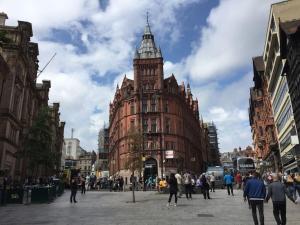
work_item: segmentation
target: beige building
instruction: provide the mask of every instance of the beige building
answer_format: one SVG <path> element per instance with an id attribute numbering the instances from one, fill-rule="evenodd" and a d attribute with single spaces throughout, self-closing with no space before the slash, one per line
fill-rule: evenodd
<path id="1" fill-rule="evenodd" d="M 286 61 L 281 55 L 281 45 L 282 43 L 280 29 L 280 25 L 285 22 L 292 21 L 300 18 L 300 1 L 296 0 L 290 0 L 276 3 L 271 6 L 263 56 L 265 68 L 264 76 L 268 79 L 268 91 L 270 94 L 275 124 L 277 130 L 279 146 L 281 158 L 282 158 L 296 147 L 297 141 L 293 141 L 297 139 L 297 133 L 289 91 L 286 75 L 284 72 Z M 285 171 L 297 169 L 297 163 L 290 163 L 287 161 L 283 161 L 282 164 Z"/>
<path id="2" fill-rule="evenodd" d="M 84 176 L 91 175 L 92 171 L 92 167 L 96 160 L 96 154 L 93 150 L 93 152 L 89 152 L 83 151 L 83 152 L 78 158 L 76 168 L 80 170 L 80 174 Z"/>

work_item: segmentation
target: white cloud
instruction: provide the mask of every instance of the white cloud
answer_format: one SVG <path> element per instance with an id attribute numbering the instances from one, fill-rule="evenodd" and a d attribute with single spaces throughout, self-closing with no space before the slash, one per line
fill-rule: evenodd
<path id="1" fill-rule="evenodd" d="M 234 148 L 240 146 L 244 147 L 252 144 L 248 115 L 248 110 L 249 88 L 252 82 L 252 72 L 249 72 L 233 82 L 226 85 L 225 84 L 221 85 L 219 83 L 213 82 L 208 83 L 202 86 L 194 87 L 192 85 L 192 91 L 199 100 L 199 107 L 205 121 L 214 121 L 217 127 L 220 146 L 219 145 L 221 152 L 230 151 Z"/>
<path id="2" fill-rule="evenodd" d="M 262 54 L 262 50 L 266 31 L 266 27 L 270 5 L 275 0 L 267 0 L 263 1 L 259 0 L 221 0 L 219 5 L 211 11 L 207 21 L 207 25 L 202 28 L 200 37 L 198 42 L 194 44 L 193 53 L 186 59 L 186 72 L 191 75 L 191 78 L 197 81 L 204 81 L 216 79 L 224 79 L 230 75 L 235 70 L 248 66 L 251 59 L 254 56 Z"/>
<path id="3" fill-rule="evenodd" d="M 15 25 L 17 20 L 30 21 L 33 25 L 34 41 L 38 42 L 40 51 L 40 67 L 46 64 L 54 52 L 58 54 L 38 80 L 49 79 L 53 82 L 50 94 L 50 102 L 61 102 L 61 118 L 66 121 L 66 137 L 70 136 L 70 129 L 75 127 L 75 134 L 81 141 L 82 146 L 88 150 L 96 149 L 97 143 L 97 130 L 102 127 L 104 121 L 108 121 L 108 105 L 114 94 L 116 84 L 120 84 L 125 74 L 132 79 L 132 59 L 135 47 L 140 41 L 142 31 L 145 24 L 145 14 L 148 9 L 151 13 L 150 20 L 155 37 L 165 40 L 172 45 L 182 38 L 179 28 L 180 20 L 176 11 L 181 10 L 187 5 L 204 0 L 179 0 L 165 1 L 155 0 L 151 1 L 143 0 L 111 0 L 105 10 L 99 8 L 99 0 L 66 0 L 62 2 L 58 0 L 45 0 L 41 1 L 33 0 L 22 1 L 14 0 L 0 0 L 1 10 L 7 13 L 9 17 L 8 24 Z M 201 112 L 206 120 L 215 120 L 220 133 L 221 150 L 230 150 L 239 143 L 246 145 L 251 141 L 251 137 L 247 113 L 249 89 L 252 77 L 251 73 L 241 77 L 235 81 L 225 85 L 219 83 L 238 70 L 251 65 L 251 57 L 262 53 L 262 48 L 265 35 L 265 29 L 270 4 L 274 0 L 220 0 L 220 4 L 210 12 L 207 22 L 207 26 L 199 30 L 199 39 L 193 45 L 193 49 L 190 56 L 178 63 L 166 61 L 164 65 L 166 77 L 174 73 L 178 82 L 187 81 L 189 76 L 192 85 L 199 84 L 192 87 L 194 96 L 198 98 Z M 64 45 L 56 36 L 55 30 L 63 30 L 72 40 L 65 40 Z M 95 76 L 102 82 L 94 82 Z M 112 73 L 120 75 L 109 77 Z"/>
<path id="4" fill-rule="evenodd" d="M 56 56 L 39 78 L 39 82 L 43 79 L 50 79 L 52 86 L 50 93 L 50 102 L 61 102 L 61 119 L 66 121 L 65 137 L 69 137 L 71 128 L 75 128 L 75 136 L 81 140 L 81 145 L 88 150 L 97 149 L 97 132 L 108 119 L 109 102 L 113 97 L 116 83 L 123 79 L 124 71 L 128 71 L 127 75 L 132 77 L 132 61 L 135 45 L 139 43 L 146 21 L 146 10 L 151 11 L 150 20 L 153 31 L 157 37 L 169 39 L 173 36 L 172 43 L 178 41 L 180 37 L 176 24 L 178 23 L 175 11 L 180 8 L 200 0 L 184 0 L 164 1 L 156 0 L 152 1 L 142 0 L 111 0 L 105 10 L 99 8 L 99 0 L 66 0 L 62 2 L 58 0 L 45 0 L 41 1 L 35 0 L 22 1 L 14 0 L 0 0 L 1 10 L 7 13 L 9 18 L 7 25 L 17 25 L 18 20 L 28 21 L 32 23 L 34 36 L 32 40 L 39 44 L 40 56 L 40 70 L 56 51 Z M 121 74 L 116 77 L 108 77 L 112 74 Z M 64 36 L 58 38 L 58 32 Z M 94 82 L 96 78 L 99 82 Z"/>

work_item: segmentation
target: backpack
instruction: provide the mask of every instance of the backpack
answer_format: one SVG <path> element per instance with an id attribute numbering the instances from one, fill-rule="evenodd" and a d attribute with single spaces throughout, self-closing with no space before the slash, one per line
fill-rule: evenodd
<path id="1" fill-rule="evenodd" d="M 184 183 L 186 184 L 190 184 L 191 183 L 191 179 L 190 175 L 185 175 L 185 178 Z"/>

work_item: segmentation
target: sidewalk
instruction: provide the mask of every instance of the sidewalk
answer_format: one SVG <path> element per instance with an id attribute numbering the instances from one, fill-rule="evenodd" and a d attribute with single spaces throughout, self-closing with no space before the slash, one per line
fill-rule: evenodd
<path id="1" fill-rule="evenodd" d="M 138 225 L 200 225 L 253 225 L 251 213 L 247 204 L 243 202 L 242 191 L 235 191 L 236 196 L 228 196 L 226 190 L 218 190 L 211 195 L 212 200 L 204 200 L 202 195 L 194 195 L 192 200 L 188 200 L 184 198 L 178 199 L 178 206 L 166 207 L 168 195 L 155 192 L 136 192 L 136 197 L 137 203 L 131 203 L 132 197 L 132 192 L 88 192 L 82 196 L 79 192 L 77 196 L 78 203 L 70 205 L 68 192 L 50 204 L 33 204 L 28 206 L 20 205 L 10 205 L 0 208 L 0 225 L 99 225 L 115 225 L 119 224 Z M 288 201 L 287 217 L 289 225 L 298 225 L 300 220 L 300 205 L 295 205 Z M 276 225 L 272 212 L 272 203 L 265 204 L 265 225 Z"/>

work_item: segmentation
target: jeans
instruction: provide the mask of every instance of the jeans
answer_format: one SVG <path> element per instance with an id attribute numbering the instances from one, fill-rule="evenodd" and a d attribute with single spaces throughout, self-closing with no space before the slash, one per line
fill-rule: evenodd
<path id="1" fill-rule="evenodd" d="M 192 199 L 192 185 L 190 184 L 185 184 L 185 190 L 187 200 L 188 198 Z"/>
<path id="2" fill-rule="evenodd" d="M 295 195 L 296 190 L 294 186 L 292 185 L 291 185 L 287 187 L 287 191 L 289 192 L 289 195 L 294 197 Z"/>
<path id="3" fill-rule="evenodd" d="M 230 190 L 231 192 L 231 194 L 234 195 L 233 192 L 233 188 L 232 184 L 226 184 L 227 188 L 228 195 L 230 195 Z"/>
<path id="4" fill-rule="evenodd" d="M 73 200 L 75 204 L 77 201 L 76 202 L 76 197 L 77 191 L 73 191 L 72 189 L 70 199 L 71 204 Z"/>
<path id="5" fill-rule="evenodd" d="M 277 225 L 286 225 L 286 202 L 273 202 L 273 214 L 275 219 L 277 223 Z"/>
<path id="6" fill-rule="evenodd" d="M 260 225 L 264 225 L 264 201 L 262 200 L 250 200 L 250 204 L 251 204 L 253 220 L 255 225 L 259 225 L 257 215 L 256 208 L 258 208 L 259 214 Z"/>
<path id="7" fill-rule="evenodd" d="M 178 190 L 180 198 L 182 195 L 183 189 L 182 191 L 183 187 L 182 189 L 182 184 L 178 184 Z"/>
<path id="8" fill-rule="evenodd" d="M 173 194 L 175 197 L 175 204 L 177 204 L 177 193 L 170 193 L 168 203 L 170 203 L 172 199 Z"/>
<path id="9" fill-rule="evenodd" d="M 81 194 L 85 194 L 86 190 L 85 185 L 82 185 L 81 190 Z"/>
<path id="10" fill-rule="evenodd" d="M 211 191 L 215 192 L 215 181 L 211 181 Z"/>
<path id="11" fill-rule="evenodd" d="M 202 192 L 205 200 L 206 198 L 210 199 L 209 191 L 209 187 L 205 188 L 207 187 L 203 187 L 202 190 Z"/>
<path id="12" fill-rule="evenodd" d="M 294 197 L 296 201 L 297 198 L 297 191 L 298 193 L 298 197 L 300 197 L 300 184 L 295 184 L 295 190 L 294 194 L 295 192 Z"/>

